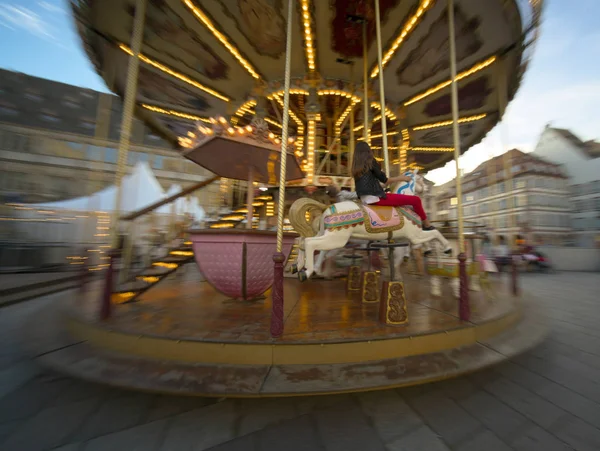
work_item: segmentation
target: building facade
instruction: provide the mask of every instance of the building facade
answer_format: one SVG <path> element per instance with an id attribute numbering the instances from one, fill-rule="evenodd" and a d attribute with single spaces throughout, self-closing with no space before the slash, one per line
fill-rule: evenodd
<path id="1" fill-rule="evenodd" d="M 4 202 L 50 202 L 88 195 L 114 183 L 117 163 L 122 107 L 120 99 L 116 96 L 8 71 L 0 70 L 0 199 Z M 184 159 L 166 141 L 152 133 L 141 121 L 134 119 L 127 164 L 129 169 L 140 161 L 147 161 L 165 191 L 175 183 L 185 187 L 200 182 L 211 175 L 208 171 Z M 208 213 L 217 209 L 220 200 L 218 184 L 213 184 L 195 193 Z"/>
<path id="2" fill-rule="evenodd" d="M 572 240 L 571 212 L 569 198 L 570 194 L 567 177 L 560 165 L 552 163 L 514 149 L 501 156 L 492 159 L 482 164 L 472 172 L 463 176 L 462 182 L 464 215 L 465 222 L 485 226 L 486 230 L 493 235 L 502 235 L 512 239 L 519 235 L 525 235 L 532 243 L 565 244 Z M 434 188 L 436 219 L 444 221 L 457 219 L 457 205 L 455 180 Z"/>
<path id="3" fill-rule="evenodd" d="M 568 173 L 570 180 L 570 201 L 572 208 L 572 224 L 575 234 L 575 245 L 582 247 L 594 247 L 598 245 L 600 237 L 600 143 L 593 141 L 583 141 L 568 130 L 547 126 L 542 133 L 534 151 L 534 154 L 562 165 Z"/>

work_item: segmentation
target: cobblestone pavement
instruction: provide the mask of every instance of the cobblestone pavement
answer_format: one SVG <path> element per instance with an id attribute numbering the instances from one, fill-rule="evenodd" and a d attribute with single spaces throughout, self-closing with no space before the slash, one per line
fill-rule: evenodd
<path id="1" fill-rule="evenodd" d="M 42 371 L 20 352 L 20 330 L 25 322 L 43 306 L 55 299 L 51 296 L 0 310 L 0 449 L 7 451 L 49 450 L 74 451 L 120 450 L 167 451 L 207 450 L 216 451 L 308 450 L 347 451 L 439 451 L 450 450 L 471 451 L 600 450 L 600 306 L 599 302 L 600 278 L 598 274 L 561 273 L 553 275 L 526 275 L 522 285 L 539 295 L 552 326 L 552 332 L 543 344 L 527 354 L 492 369 L 466 377 L 424 386 L 362 394 L 288 399 L 224 400 L 185 398 L 128 392 L 90 384 Z"/>

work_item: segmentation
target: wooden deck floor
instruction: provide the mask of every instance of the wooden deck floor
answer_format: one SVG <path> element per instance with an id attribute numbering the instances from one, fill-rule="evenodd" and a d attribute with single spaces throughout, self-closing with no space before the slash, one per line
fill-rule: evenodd
<path id="1" fill-rule="evenodd" d="M 472 315 L 470 323 L 462 323 L 458 317 L 458 301 L 451 294 L 448 284 L 444 283 L 444 295 L 439 298 L 430 297 L 428 278 L 418 279 L 413 276 L 405 276 L 409 323 L 401 326 L 384 326 L 377 321 L 378 304 L 362 304 L 357 294 L 348 296 L 345 290 L 345 280 L 339 279 L 331 281 L 317 280 L 300 283 L 293 279 L 285 279 L 285 327 L 283 336 L 277 342 L 300 343 L 323 343 L 360 341 L 428 334 L 465 327 L 502 317 L 514 309 L 516 302 L 508 292 L 508 279 L 502 278 L 492 282 L 496 300 L 489 299 L 481 292 L 470 292 Z M 142 296 L 140 302 L 114 306 L 114 314 L 108 325 L 116 330 L 133 334 L 168 337 L 173 339 L 244 343 L 263 343 L 272 341 L 270 334 L 271 300 L 269 292 L 262 301 L 246 302 L 229 299 L 204 282 L 196 267 L 189 265 L 183 274 L 175 274 Z M 97 321 L 99 287 L 89 291 L 85 298 L 76 300 L 76 310 L 90 321 Z"/>

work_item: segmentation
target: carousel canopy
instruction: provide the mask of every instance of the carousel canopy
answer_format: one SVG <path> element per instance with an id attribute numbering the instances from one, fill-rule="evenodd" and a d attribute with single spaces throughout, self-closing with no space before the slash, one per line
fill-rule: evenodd
<path id="1" fill-rule="evenodd" d="M 176 142 L 194 128 L 197 121 L 207 122 L 209 117 L 225 116 L 235 125 L 246 126 L 257 113 L 263 115 L 275 134 L 281 127 L 286 34 L 287 0 L 148 0 L 138 82 L 137 111 L 147 122 Z M 292 89 L 290 99 L 290 132 L 304 143 L 321 134 L 338 134 L 346 145 L 349 137 L 349 113 L 354 110 L 354 131 L 359 139 L 363 128 L 363 30 L 366 37 L 366 61 L 369 92 L 369 128 L 375 150 L 381 147 L 381 110 L 379 96 L 374 0 L 296 0 L 294 16 L 291 61 Z M 452 143 L 447 0 L 380 0 L 386 110 L 383 115 L 386 121 L 391 161 L 398 161 L 401 149 L 408 161 L 428 169 L 438 167 L 452 158 Z M 536 37 L 542 0 L 455 0 L 455 22 L 461 146 L 462 151 L 479 142 L 498 121 L 505 105 L 515 94 L 526 66 L 527 50 Z M 111 89 L 120 94 L 124 93 L 136 0 L 72 0 L 73 9 L 87 53 Z M 312 130 L 309 124 L 314 119 L 316 123 Z"/>

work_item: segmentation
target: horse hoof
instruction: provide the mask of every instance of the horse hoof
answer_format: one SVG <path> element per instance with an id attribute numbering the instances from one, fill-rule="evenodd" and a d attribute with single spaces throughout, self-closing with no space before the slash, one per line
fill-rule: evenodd
<path id="1" fill-rule="evenodd" d="M 294 274 L 298 273 L 298 265 L 295 263 L 291 265 L 291 273 Z"/>
<path id="2" fill-rule="evenodd" d="M 428 257 L 432 255 L 433 253 L 433 251 L 432 250 L 428 250 L 426 251 L 422 254 L 426 257 Z"/>
<path id="3" fill-rule="evenodd" d="M 446 248 L 448 249 L 444 250 L 444 254 L 448 255 L 452 255 L 452 248 Z"/>
<path id="4" fill-rule="evenodd" d="M 299 272 L 298 273 L 298 278 L 300 282 L 305 282 L 308 278 L 305 271 L 301 271 Z"/>

